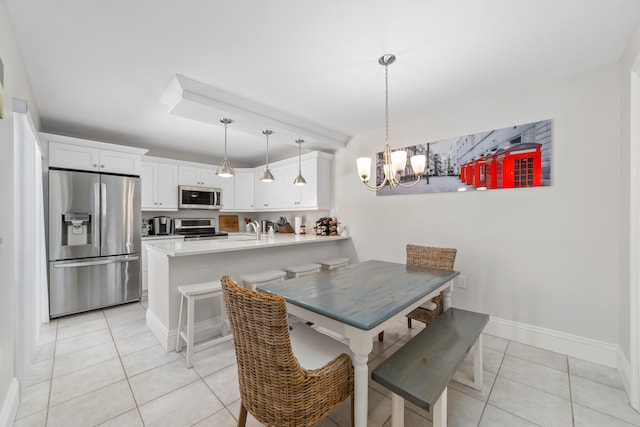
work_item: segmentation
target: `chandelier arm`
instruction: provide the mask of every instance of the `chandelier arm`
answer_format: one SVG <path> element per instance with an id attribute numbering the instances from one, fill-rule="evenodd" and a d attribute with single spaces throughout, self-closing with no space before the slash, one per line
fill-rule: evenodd
<path id="1" fill-rule="evenodd" d="M 422 175 L 418 176 L 418 179 L 409 184 L 404 184 L 400 182 L 398 184 L 399 186 L 404 187 L 411 187 L 416 185 L 421 181 Z"/>
<path id="2" fill-rule="evenodd" d="M 368 189 L 372 191 L 377 191 L 383 188 L 387 183 L 388 182 L 386 178 L 382 181 L 382 183 L 377 186 L 372 186 L 363 181 L 362 182 L 365 186 Z"/>

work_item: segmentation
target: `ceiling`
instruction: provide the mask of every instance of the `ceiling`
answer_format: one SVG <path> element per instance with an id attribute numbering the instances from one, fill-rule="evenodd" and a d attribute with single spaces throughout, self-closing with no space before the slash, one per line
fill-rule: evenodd
<path id="1" fill-rule="evenodd" d="M 151 154 L 214 162 L 223 156 L 225 131 L 219 122 L 222 113 L 235 121 L 228 128 L 228 155 L 233 165 L 254 166 L 264 161 L 265 143 L 262 128 L 276 128 L 270 140 L 270 160 L 297 155 L 296 137 L 309 141 L 304 148 L 331 151 L 348 143 L 350 136 L 384 127 L 384 68 L 376 62 L 385 53 L 394 53 L 398 60 L 388 68 L 391 137 L 394 123 L 420 116 L 441 105 L 468 97 L 516 89 L 619 61 L 640 15 L 639 0 L 417 0 L 413 1 L 349 0 L 299 1 L 126 0 L 100 1 L 72 0 L 5 0 L 14 27 L 44 131 L 148 148 Z M 195 119 L 183 117 L 170 102 L 178 75 L 215 94 L 200 103 Z M 233 105 L 216 102 L 216 93 L 261 110 L 262 116 Z M 338 138 L 328 145 L 315 131 L 319 129 Z M 372 151 L 381 149 L 382 141 L 377 141 Z M 273 117 L 286 117 L 278 126 Z"/>

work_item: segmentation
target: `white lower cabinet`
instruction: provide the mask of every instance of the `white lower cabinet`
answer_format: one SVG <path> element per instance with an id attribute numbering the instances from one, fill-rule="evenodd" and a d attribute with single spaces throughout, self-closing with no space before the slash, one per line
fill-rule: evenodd
<path id="1" fill-rule="evenodd" d="M 164 243 L 172 241 L 183 241 L 185 237 L 181 236 L 166 235 L 168 236 L 152 236 L 143 238 L 142 243 L 141 258 L 142 274 L 142 290 L 147 292 L 148 288 L 148 277 L 147 254 L 147 244 L 160 242 Z"/>

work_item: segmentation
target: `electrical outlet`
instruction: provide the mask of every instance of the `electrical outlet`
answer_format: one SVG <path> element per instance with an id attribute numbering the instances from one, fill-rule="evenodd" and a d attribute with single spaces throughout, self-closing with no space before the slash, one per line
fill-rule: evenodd
<path id="1" fill-rule="evenodd" d="M 466 289 L 467 287 L 467 277 L 462 275 L 458 275 L 456 279 L 457 283 L 457 287 L 462 289 Z"/>

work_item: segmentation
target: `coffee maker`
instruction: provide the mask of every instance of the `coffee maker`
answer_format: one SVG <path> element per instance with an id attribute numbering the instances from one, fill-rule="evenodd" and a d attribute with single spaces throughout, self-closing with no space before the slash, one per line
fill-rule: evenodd
<path id="1" fill-rule="evenodd" d="M 150 234 L 155 235 L 167 235 L 171 234 L 172 230 L 172 222 L 173 222 L 172 218 L 165 216 L 159 216 L 157 217 L 153 217 L 151 222 L 151 226 Z"/>

